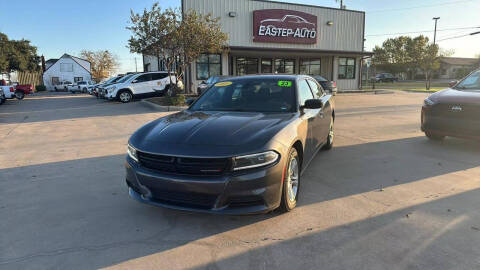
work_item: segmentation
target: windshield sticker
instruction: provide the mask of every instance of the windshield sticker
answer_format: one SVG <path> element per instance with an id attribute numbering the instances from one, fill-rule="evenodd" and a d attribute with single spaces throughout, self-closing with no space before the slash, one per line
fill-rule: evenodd
<path id="1" fill-rule="evenodd" d="M 292 86 L 292 82 L 290 81 L 278 81 L 278 86 L 283 87 L 290 87 Z"/>
<path id="2" fill-rule="evenodd" d="M 230 81 L 226 81 L 228 82 L 220 82 L 215 84 L 216 87 L 223 87 L 232 85 L 232 82 Z"/>

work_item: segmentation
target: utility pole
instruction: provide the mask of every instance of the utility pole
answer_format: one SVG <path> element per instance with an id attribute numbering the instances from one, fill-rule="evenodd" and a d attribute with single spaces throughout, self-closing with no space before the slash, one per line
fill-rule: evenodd
<path id="1" fill-rule="evenodd" d="M 441 17 L 434 17 L 433 20 L 435 20 L 435 24 L 434 35 L 434 40 L 433 44 L 436 45 L 436 41 L 437 27 L 437 23 L 440 18 Z"/>
<path id="2" fill-rule="evenodd" d="M 135 58 L 135 65 L 136 71 L 134 72 L 138 72 L 137 65 L 137 59 L 135 56 L 134 60 Z"/>
<path id="3" fill-rule="evenodd" d="M 435 47 L 436 43 L 437 27 L 438 19 L 439 21 L 440 17 L 434 17 L 433 19 L 435 22 L 434 35 L 434 39 L 433 44 Z M 432 72 L 431 70 L 427 70 L 427 75 L 428 79 L 426 87 L 426 90 L 430 90 L 431 84 L 431 80 Z"/>

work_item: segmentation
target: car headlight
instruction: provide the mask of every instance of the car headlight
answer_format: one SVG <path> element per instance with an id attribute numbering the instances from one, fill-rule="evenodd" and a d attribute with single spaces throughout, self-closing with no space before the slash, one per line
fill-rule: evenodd
<path id="1" fill-rule="evenodd" d="M 128 144 L 127 148 L 127 152 L 130 158 L 131 158 L 135 161 L 138 162 L 137 150 L 129 144 Z"/>
<path id="2" fill-rule="evenodd" d="M 426 106 L 430 106 L 434 105 L 434 102 L 428 98 L 427 97 L 424 101 L 424 105 Z"/>
<path id="3" fill-rule="evenodd" d="M 109 92 L 107 93 L 111 93 L 117 88 L 114 86 L 112 87 L 107 90 Z"/>
<path id="4" fill-rule="evenodd" d="M 235 171 L 260 167 L 269 165 L 277 161 L 278 160 L 280 155 L 274 151 L 268 151 L 261 153 L 255 154 L 242 156 L 238 156 L 233 158 L 233 170 Z"/>

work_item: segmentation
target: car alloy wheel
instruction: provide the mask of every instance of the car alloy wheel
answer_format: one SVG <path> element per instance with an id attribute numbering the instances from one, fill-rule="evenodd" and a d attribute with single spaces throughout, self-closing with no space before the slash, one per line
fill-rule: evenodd
<path id="1" fill-rule="evenodd" d="M 292 147 L 289 153 L 287 162 L 284 174 L 284 178 L 283 185 L 281 201 L 281 207 L 282 211 L 286 212 L 290 211 L 296 207 L 297 202 L 299 193 L 300 181 L 300 170 L 301 166 L 299 157 L 296 148 Z"/>
<path id="2" fill-rule="evenodd" d="M 324 147 L 322 148 L 325 150 L 329 150 L 333 148 L 334 138 L 335 138 L 334 133 L 334 123 L 333 116 L 330 122 L 329 132 L 328 134 L 327 141 Z"/>
<path id="3" fill-rule="evenodd" d="M 122 103 L 127 103 L 131 101 L 132 97 L 131 93 L 127 91 L 124 91 L 120 93 L 119 98 Z"/>

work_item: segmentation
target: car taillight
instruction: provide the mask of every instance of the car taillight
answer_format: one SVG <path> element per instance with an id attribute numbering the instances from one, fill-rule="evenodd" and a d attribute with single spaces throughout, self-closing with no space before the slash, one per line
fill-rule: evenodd
<path id="1" fill-rule="evenodd" d="M 337 86 L 336 81 L 332 81 L 331 83 L 333 88 L 335 88 Z"/>
<path id="2" fill-rule="evenodd" d="M 12 87 L 10 87 L 10 92 L 14 93 L 12 92 L 14 92 L 14 88 Z"/>

